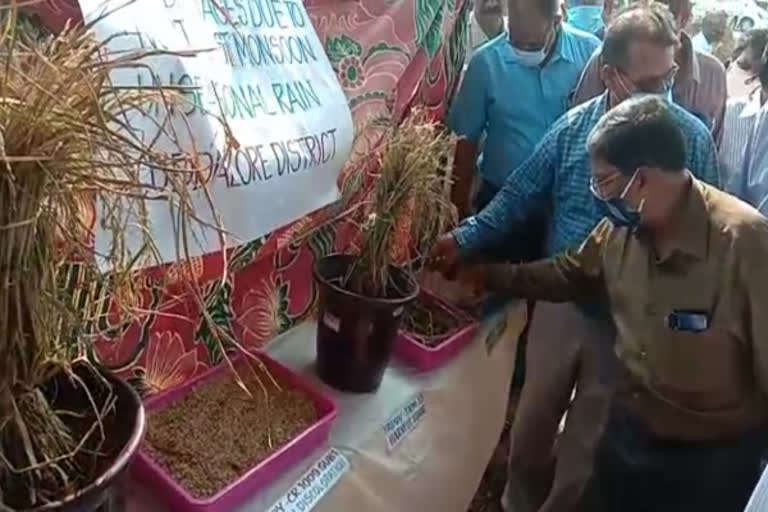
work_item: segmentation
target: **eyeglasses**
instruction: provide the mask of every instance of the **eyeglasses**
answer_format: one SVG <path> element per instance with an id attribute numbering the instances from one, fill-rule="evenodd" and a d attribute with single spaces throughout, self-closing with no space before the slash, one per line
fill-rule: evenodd
<path id="1" fill-rule="evenodd" d="M 679 66 L 676 63 L 665 75 L 658 77 L 652 77 L 637 81 L 631 80 L 637 91 L 647 93 L 655 93 L 666 92 L 672 89 L 674 86 L 676 76 L 679 70 Z M 629 76 L 626 72 L 622 70 L 622 73 L 629 77 Z"/>
<path id="2" fill-rule="evenodd" d="M 599 181 L 593 176 L 590 177 L 589 187 L 592 194 L 599 199 L 604 200 L 609 200 L 613 198 L 624 198 L 632 185 L 638 173 L 637 169 L 626 182 L 617 195 L 618 187 L 610 187 L 625 175 L 619 174 L 615 174 Z M 606 188 L 610 189 L 612 190 L 606 190 Z"/>

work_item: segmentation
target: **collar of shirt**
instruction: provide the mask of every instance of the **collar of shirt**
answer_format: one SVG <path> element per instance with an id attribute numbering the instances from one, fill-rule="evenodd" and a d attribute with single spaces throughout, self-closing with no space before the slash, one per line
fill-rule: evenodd
<path id="1" fill-rule="evenodd" d="M 545 62 L 543 68 L 559 59 L 563 59 L 571 63 L 577 63 L 581 62 L 580 55 L 576 48 L 574 48 L 574 43 L 572 40 L 570 31 L 561 24 L 558 28 L 556 34 L 556 39 L 554 48 L 550 56 Z M 506 55 L 506 61 L 510 63 L 515 63 L 514 56 L 511 52 Z M 507 38 L 508 44 L 512 45 L 507 32 Z"/>
<path id="2" fill-rule="evenodd" d="M 663 262 L 669 259 L 677 252 L 702 260 L 707 257 L 707 240 L 709 227 L 707 206 L 703 194 L 703 185 L 688 172 L 691 181 L 683 202 L 680 206 L 679 211 L 675 216 L 676 221 L 672 229 L 672 237 L 667 251 L 663 254 L 659 254 L 658 262 Z"/>

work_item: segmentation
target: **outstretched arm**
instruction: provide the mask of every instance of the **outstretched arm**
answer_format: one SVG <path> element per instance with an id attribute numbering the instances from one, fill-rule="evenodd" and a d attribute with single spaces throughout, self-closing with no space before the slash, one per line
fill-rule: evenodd
<path id="1" fill-rule="evenodd" d="M 535 209 L 547 203 L 550 197 L 560 151 L 558 141 L 561 130 L 559 122 L 545 135 L 529 158 L 508 176 L 503 187 L 483 210 L 463 223 L 453 233 L 463 255 L 468 256 L 477 253 L 502 241 L 516 227 L 524 223 Z"/>
<path id="2" fill-rule="evenodd" d="M 603 250 L 606 240 L 613 228 L 612 222 L 605 219 L 600 222 L 578 250 L 569 250 L 554 257 L 524 264 L 499 264 L 483 265 L 471 268 L 466 272 L 479 274 L 481 283 L 486 290 L 529 299 L 562 302 L 599 295 L 604 290 L 603 279 Z"/>

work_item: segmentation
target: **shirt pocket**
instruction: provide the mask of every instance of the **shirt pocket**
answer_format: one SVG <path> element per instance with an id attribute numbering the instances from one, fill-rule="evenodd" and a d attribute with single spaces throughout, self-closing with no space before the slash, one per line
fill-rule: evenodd
<path id="1" fill-rule="evenodd" d="M 683 408 L 702 411 L 710 411 L 737 407 L 742 401 L 745 391 L 745 375 L 750 375 L 742 345 L 728 331 L 713 326 L 702 332 L 678 331 L 667 329 L 648 350 L 648 355 L 652 385 L 663 397 Z"/>

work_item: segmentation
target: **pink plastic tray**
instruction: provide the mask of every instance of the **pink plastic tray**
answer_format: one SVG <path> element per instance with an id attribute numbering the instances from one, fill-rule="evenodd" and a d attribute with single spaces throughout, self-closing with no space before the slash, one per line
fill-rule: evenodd
<path id="1" fill-rule="evenodd" d="M 434 304 L 458 318 L 463 325 L 451 333 L 441 336 L 442 340 L 438 345 L 430 347 L 418 342 L 415 335 L 401 329 L 395 347 L 395 356 L 399 359 L 421 371 L 430 371 L 446 363 L 455 356 L 473 339 L 479 325 L 477 321 L 468 315 L 426 291 L 422 291 L 418 300 Z"/>
<path id="2" fill-rule="evenodd" d="M 156 492 L 158 497 L 164 500 L 172 512 L 229 512 L 246 501 L 292 466 L 298 463 L 327 441 L 332 424 L 338 413 L 336 406 L 333 401 L 318 391 L 305 379 L 265 354 L 256 353 L 277 381 L 306 393 L 315 403 L 319 419 L 298 436 L 213 496 L 205 499 L 196 498 L 174 480 L 172 476 L 149 456 L 144 450 L 140 450 L 133 466 L 137 478 Z M 230 370 L 227 365 L 220 365 L 197 377 L 180 387 L 147 400 L 146 407 L 149 413 L 163 408 L 181 398 L 210 379 Z"/>

